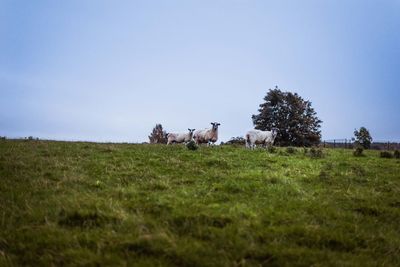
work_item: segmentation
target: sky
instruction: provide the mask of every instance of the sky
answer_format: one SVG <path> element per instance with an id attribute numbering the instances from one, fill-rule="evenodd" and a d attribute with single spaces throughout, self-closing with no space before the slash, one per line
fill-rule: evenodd
<path id="1" fill-rule="evenodd" d="M 203 129 L 209 127 L 211 122 L 220 122 L 219 135 L 221 142 L 242 135 L 253 127 L 251 115 L 256 113 L 268 90 L 277 86 L 284 91 L 296 92 L 306 100 L 310 100 L 322 123 L 322 139 L 352 138 L 354 129 L 365 125 L 375 140 L 400 141 L 400 0 L 306 0 L 302 1 L 210 0 L 170 0 L 158 1 L 88 0 L 46 1 L 0 0 L 0 136 L 15 137 L 33 136 L 45 139 L 111 142 L 145 142 L 156 123 L 161 123 L 167 132 L 185 132 L 189 128 Z"/>

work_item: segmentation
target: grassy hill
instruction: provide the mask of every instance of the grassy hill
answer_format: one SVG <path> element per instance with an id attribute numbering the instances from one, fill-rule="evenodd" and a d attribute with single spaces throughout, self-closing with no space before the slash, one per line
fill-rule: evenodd
<path id="1" fill-rule="evenodd" d="M 325 158 L 311 158 L 300 149 L 292 154 L 281 148 L 273 154 L 264 150 L 251 151 L 232 146 L 202 147 L 196 151 L 189 151 L 183 146 L 79 143 L 39 141 L 18 141 L 0 140 L 0 266 L 15 265 L 48 266 L 76 265 L 131 266 L 364 266 L 400 266 L 400 160 L 380 158 L 377 151 L 367 151 L 365 157 L 354 157 L 351 150 L 324 150 Z"/>

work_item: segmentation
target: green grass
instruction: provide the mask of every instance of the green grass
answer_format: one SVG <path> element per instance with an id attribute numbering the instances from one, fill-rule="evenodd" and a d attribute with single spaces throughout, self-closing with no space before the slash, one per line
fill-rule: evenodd
<path id="1" fill-rule="evenodd" d="M 299 149 L 289 154 L 284 147 L 273 153 L 262 150 L 251 151 L 231 146 L 201 147 L 193 152 L 183 146 L 77 143 L 65 142 L 0 140 L 0 266 L 30 265 L 41 266 L 83 265 L 88 266 L 342 266 L 400 266 L 400 160 L 380 158 L 378 151 L 364 151 L 365 157 L 354 157 L 351 150 L 325 149 L 323 158 L 312 158 Z"/>

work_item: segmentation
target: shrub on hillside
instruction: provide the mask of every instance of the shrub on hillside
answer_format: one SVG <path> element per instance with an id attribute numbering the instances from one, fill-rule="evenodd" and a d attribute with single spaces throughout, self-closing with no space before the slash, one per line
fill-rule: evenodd
<path id="1" fill-rule="evenodd" d="M 322 148 L 318 147 L 312 147 L 309 151 L 309 156 L 312 158 L 323 158 L 324 156 L 324 154 Z"/>
<path id="2" fill-rule="evenodd" d="M 398 159 L 400 158 L 400 151 L 399 150 L 395 150 L 394 152 L 394 156 L 397 160 Z"/>
<path id="3" fill-rule="evenodd" d="M 165 130 L 164 132 L 162 125 L 160 124 L 156 124 L 156 125 L 153 129 L 151 134 L 148 136 L 151 144 L 166 144 L 167 142 L 167 134 Z"/>
<path id="4" fill-rule="evenodd" d="M 292 147 L 290 147 L 290 146 L 286 148 L 286 152 L 289 154 L 293 154 L 297 152 L 296 148 Z"/>
<path id="5" fill-rule="evenodd" d="M 186 146 L 189 150 L 193 150 L 193 151 L 198 149 L 198 145 L 195 143 L 196 142 L 192 140 L 190 141 L 186 144 Z"/>
<path id="6" fill-rule="evenodd" d="M 276 153 L 277 150 L 276 147 L 272 146 L 267 146 L 267 151 L 270 153 Z"/>
<path id="7" fill-rule="evenodd" d="M 356 146 L 355 150 L 353 151 L 353 155 L 357 157 L 363 156 L 364 155 L 363 152 L 364 148 L 361 146 Z"/>
<path id="8" fill-rule="evenodd" d="M 383 158 L 393 158 L 393 154 L 388 151 L 381 151 L 380 153 L 380 157 Z"/>
<path id="9" fill-rule="evenodd" d="M 237 137 L 233 137 L 228 141 L 225 143 L 223 144 L 228 145 L 245 145 L 245 139 L 243 137 L 239 136 Z"/>

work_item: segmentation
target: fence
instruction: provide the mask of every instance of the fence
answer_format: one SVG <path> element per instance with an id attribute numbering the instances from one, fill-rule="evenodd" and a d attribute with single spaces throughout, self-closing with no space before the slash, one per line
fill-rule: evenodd
<path id="1" fill-rule="evenodd" d="M 350 148 L 350 149 L 354 148 L 354 143 L 353 139 L 349 139 L 343 138 L 345 139 L 334 139 L 326 140 L 322 141 L 322 143 L 323 147 L 340 148 Z M 371 149 L 382 150 L 400 150 L 400 143 L 398 142 L 384 141 L 379 140 L 377 141 L 372 142 L 370 147 Z"/>
<path id="2" fill-rule="evenodd" d="M 323 147 L 343 148 L 353 148 L 354 143 L 353 145 L 352 139 L 333 139 L 329 140 L 324 140 L 323 143 Z"/>

